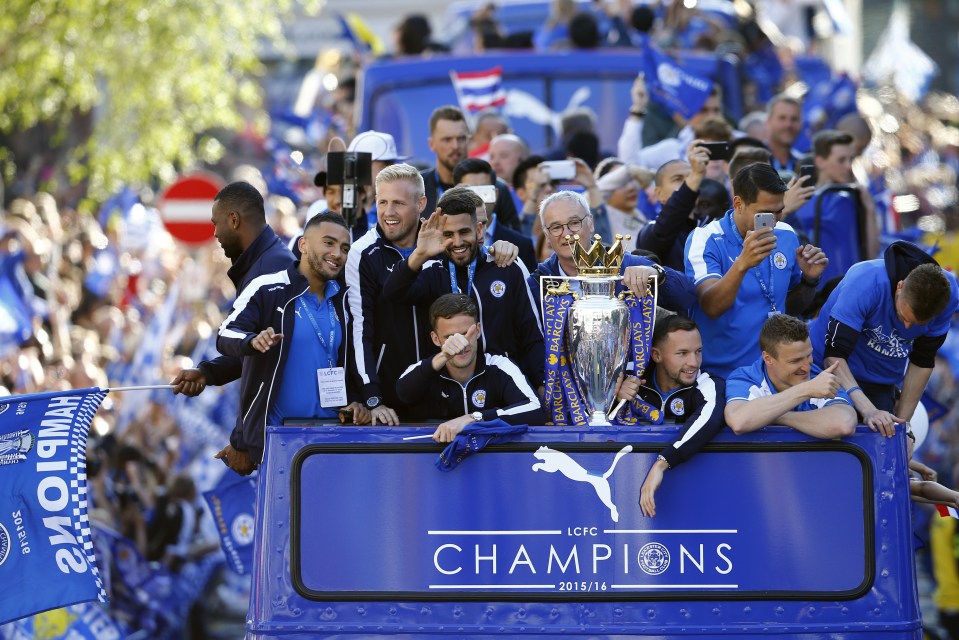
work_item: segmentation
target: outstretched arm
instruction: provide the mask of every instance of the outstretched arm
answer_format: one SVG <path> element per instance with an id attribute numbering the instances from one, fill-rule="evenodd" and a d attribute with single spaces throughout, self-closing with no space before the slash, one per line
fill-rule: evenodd
<path id="1" fill-rule="evenodd" d="M 856 426 L 856 412 L 850 405 L 843 403 L 836 403 L 816 410 L 810 411 L 791 411 L 784 414 L 775 421 L 781 424 L 790 427 L 812 437 L 830 439 L 845 437 L 853 434 Z"/>

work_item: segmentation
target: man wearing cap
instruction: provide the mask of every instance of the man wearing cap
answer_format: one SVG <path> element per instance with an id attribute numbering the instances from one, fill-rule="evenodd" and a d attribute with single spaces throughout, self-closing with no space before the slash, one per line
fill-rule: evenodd
<path id="1" fill-rule="evenodd" d="M 376 204 L 373 196 L 376 177 L 384 168 L 407 158 L 398 154 L 393 136 L 387 133 L 371 130 L 359 134 L 353 139 L 348 148 L 349 152 L 363 152 L 371 154 L 371 186 L 366 188 L 367 196 L 366 202 L 371 205 L 366 212 L 366 229 L 376 226 Z"/>

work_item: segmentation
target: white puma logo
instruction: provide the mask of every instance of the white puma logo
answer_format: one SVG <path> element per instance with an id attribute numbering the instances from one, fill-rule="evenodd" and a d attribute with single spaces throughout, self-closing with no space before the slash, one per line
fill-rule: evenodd
<path id="1" fill-rule="evenodd" d="M 611 498 L 611 490 L 608 479 L 612 474 L 616 465 L 623 456 L 632 451 L 632 445 L 627 445 L 618 452 L 608 470 L 601 476 L 587 470 L 565 453 L 553 450 L 545 446 L 540 447 L 533 455 L 541 461 L 532 466 L 533 471 L 544 471 L 550 473 L 558 471 L 568 478 L 578 482 L 586 482 L 592 485 L 603 504 L 609 508 L 613 522 L 618 522 L 619 515 L 616 507 Z"/>
<path id="2" fill-rule="evenodd" d="M 395 264 L 386 267 L 387 271 L 391 273 L 393 272 L 395 265 Z"/>

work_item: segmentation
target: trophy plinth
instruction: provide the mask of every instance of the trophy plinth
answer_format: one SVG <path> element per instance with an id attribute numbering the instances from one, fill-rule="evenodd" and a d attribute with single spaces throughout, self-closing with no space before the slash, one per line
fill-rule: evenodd
<path id="1" fill-rule="evenodd" d="M 579 240 L 579 236 L 567 237 L 572 243 L 573 255 L 576 262 L 581 294 L 569 309 L 567 323 L 568 341 L 573 373 L 581 393 L 590 410 L 589 425 L 609 425 L 607 414 L 613 404 L 617 380 L 624 369 L 629 341 L 629 313 L 624 302 L 616 297 L 616 285 L 621 279 L 619 273 L 623 258 L 622 236 L 618 234 L 609 250 L 600 243 L 600 238 L 597 234 L 589 250 L 584 249 Z"/>

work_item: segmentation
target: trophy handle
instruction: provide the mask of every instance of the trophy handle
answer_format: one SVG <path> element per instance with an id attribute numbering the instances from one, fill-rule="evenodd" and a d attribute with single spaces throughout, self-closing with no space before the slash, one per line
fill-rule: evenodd
<path id="1" fill-rule="evenodd" d="M 658 278 L 653 278 L 652 293 L 654 302 L 652 323 L 655 328 L 656 314 L 658 306 Z M 612 424 L 614 418 L 626 403 L 626 399 L 620 399 L 607 414 L 607 420 Z"/>

